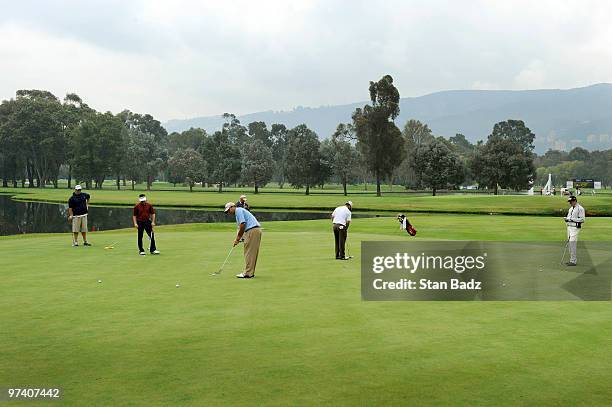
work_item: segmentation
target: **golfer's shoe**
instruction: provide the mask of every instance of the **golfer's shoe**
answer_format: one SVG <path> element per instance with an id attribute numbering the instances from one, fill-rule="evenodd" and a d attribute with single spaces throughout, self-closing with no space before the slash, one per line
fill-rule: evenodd
<path id="1" fill-rule="evenodd" d="M 73 242 L 72 245 L 74 247 L 78 247 L 78 245 L 79 247 L 78 242 Z"/>
<path id="2" fill-rule="evenodd" d="M 568 262 L 567 264 L 566 262 L 566 266 L 576 266 L 577 264 L 572 262 Z"/>
<path id="3" fill-rule="evenodd" d="M 253 276 L 249 275 L 248 275 L 243 272 L 236 275 L 237 278 L 253 278 L 256 276 L 252 275 Z"/>
<path id="4" fill-rule="evenodd" d="M 150 254 L 156 255 L 160 254 L 160 251 L 159 250 L 155 250 L 150 252 L 152 253 Z"/>
<path id="5" fill-rule="evenodd" d="M 140 250 L 139 255 L 144 256 L 146 255 L 146 252 L 142 251 L 141 252 Z"/>
<path id="6" fill-rule="evenodd" d="M 93 246 L 88 242 L 87 241 L 82 244 L 85 246 Z"/>

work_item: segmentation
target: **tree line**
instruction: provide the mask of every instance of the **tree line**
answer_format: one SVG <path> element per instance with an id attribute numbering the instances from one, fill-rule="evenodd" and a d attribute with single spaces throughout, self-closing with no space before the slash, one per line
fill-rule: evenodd
<path id="1" fill-rule="evenodd" d="M 3 187 L 14 186 L 42 187 L 51 184 L 57 189 L 60 170 L 64 170 L 70 189 L 73 181 L 84 183 L 87 188 L 101 188 L 104 180 L 114 175 L 119 189 L 121 180 L 129 179 L 133 182 L 145 180 L 149 187 L 167 162 L 167 150 L 165 146 L 168 136 L 161 123 L 148 114 L 141 115 L 126 110 L 118 114 L 96 112 L 77 95 L 71 92 L 62 101 L 50 92 L 41 90 L 18 90 L 15 99 L 3 101 L 0 105 L 0 175 Z"/>
<path id="2" fill-rule="evenodd" d="M 566 181 L 574 179 L 592 179 L 595 181 L 601 181 L 603 186 L 609 186 L 612 182 L 612 149 L 589 151 L 580 147 L 576 147 L 568 152 L 556 150 L 549 150 L 543 155 L 536 158 L 535 163 L 537 168 L 536 175 L 536 183 L 542 185 L 546 183 L 548 179 L 548 175 L 552 173 L 554 186 L 565 187 Z"/>
<path id="3" fill-rule="evenodd" d="M 106 179 L 113 178 L 117 188 L 144 182 L 149 190 L 155 179 L 188 185 L 191 191 L 198 184 L 215 186 L 220 193 L 228 185 L 252 186 L 256 192 L 274 179 L 282 189 L 285 185 L 305 189 L 305 193 L 332 180 L 342 184 L 345 196 L 348 184 L 374 182 L 379 196 L 382 183 L 399 184 L 412 189 L 431 189 L 433 194 L 442 189 L 454 189 L 466 183 L 474 183 L 498 193 L 498 188 L 525 189 L 542 175 L 535 167 L 567 166 L 573 168 L 581 161 L 585 171 L 608 171 L 609 153 L 572 151 L 564 160 L 553 161 L 561 152 L 549 152 L 539 158 L 533 152 L 535 136 L 521 120 L 509 120 L 495 124 L 487 140 L 472 144 L 461 133 L 449 138 L 434 136 L 427 125 L 417 120 L 409 120 L 401 130 L 394 124 L 399 112 L 400 95 L 390 75 L 369 83 L 370 103 L 355 110 L 350 123 L 340 123 L 332 136 L 321 141 L 316 133 L 303 124 L 290 129 L 283 125 L 254 122 L 244 125 L 234 115 L 225 113 L 223 127 L 211 134 L 199 128 L 168 134 L 159 121 L 148 114 L 140 114 L 125 110 L 117 114 L 96 112 L 74 93 L 61 100 L 46 90 L 18 90 L 15 98 L 0 103 L 0 175 L 3 185 L 41 187 L 52 184 L 57 189 L 60 176 L 68 179 L 68 188 L 74 182 L 84 183 L 87 188 L 101 188 Z M 600 163 L 602 157 L 607 157 L 606 166 Z"/>

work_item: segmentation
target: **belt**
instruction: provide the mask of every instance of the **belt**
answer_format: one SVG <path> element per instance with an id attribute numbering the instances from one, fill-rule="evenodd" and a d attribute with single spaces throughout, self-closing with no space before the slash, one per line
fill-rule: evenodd
<path id="1" fill-rule="evenodd" d="M 245 230 L 245 233 L 253 229 L 260 228 L 260 226 L 256 226 L 252 227 L 248 229 Z"/>

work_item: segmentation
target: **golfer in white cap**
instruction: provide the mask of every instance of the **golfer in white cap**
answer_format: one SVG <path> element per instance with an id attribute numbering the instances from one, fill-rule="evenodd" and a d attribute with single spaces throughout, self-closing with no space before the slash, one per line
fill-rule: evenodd
<path id="1" fill-rule="evenodd" d="M 244 208 L 245 209 L 249 211 L 250 211 L 250 207 L 247 202 L 247 196 L 243 194 L 239 197 L 239 201 L 237 202 L 236 203 L 236 207 Z"/>
<path id="2" fill-rule="evenodd" d="M 80 231 L 83 238 L 83 246 L 92 246 L 87 240 L 87 224 L 88 204 L 90 199 L 90 195 L 82 191 L 81 185 L 76 185 L 75 190 L 68 202 L 68 220 L 72 222 L 72 227 L 73 239 L 72 246 L 77 247 L 78 245 L 78 235 Z"/>
<path id="3" fill-rule="evenodd" d="M 139 255 L 144 256 L 146 253 L 143 247 L 143 234 L 146 232 L 150 240 L 150 253 L 154 255 L 160 254 L 156 247 L 154 230 L 156 217 L 155 209 L 147 200 L 146 194 L 139 194 L 138 203 L 134 206 L 132 219 L 134 226 L 138 231 L 138 241 Z"/>
<path id="4" fill-rule="evenodd" d="M 237 278 L 251 278 L 255 277 L 255 272 L 262 235 L 261 226 L 253 214 L 244 208 L 238 207 L 232 202 L 228 202 L 225 206 L 224 212 L 231 215 L 235 215 L 236 222 L 238 226 L 238 231 L 236 237 L 233 242 L 234 247 L 244 238 L 244 251 L 245 267 L 243 272 L 236 275 Z"/>
<path id="5" fill-rule="evenodd" d="M 348 260 L 349 258 L 345 256 L 345 247 L 348 230 L 351 220 L 352 201 L 347 201 L 344 205 L 336 208 L 331 215 L 333 226 L 333 230 L 335 241 L 335 255 L 337 260 Z"/>

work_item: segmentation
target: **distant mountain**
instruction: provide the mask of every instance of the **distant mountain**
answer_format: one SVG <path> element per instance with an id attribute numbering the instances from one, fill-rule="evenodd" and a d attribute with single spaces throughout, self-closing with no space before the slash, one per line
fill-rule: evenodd
<path id="1" fill-rule="evenodd" d="M 597 84 L 592 86 L 563 90 L 558 89 L 517 91 L 491 90 L 462 90 L 437 92 L 425 96 L 401 99 L 400 105 L 401 113 L 396 122 L 401 129 L 408 119 L 417 119 L 428 124 L 434 134 L 448 137 L 462 132 L 471 142 L 486 139 L 495 123 L 509 119 L 522 119 L 536 135 L 536 150 L 541 153 L 550 148 L 566 150 L 579 146 L 592 150 L 612 148 L 612 84 Z M 321 138 L 327 138 L 333 133 L 338 123 L 351 121 L 352 111 L 368 102 L 362 102 L 347 105 L 325 106 L 315 108 L 299 107 L 289 111 L 267 111 L 238 116 L 243 125 L 253 121 L 263 121 L 267 123 L 284 123 L 288 128 L 304 123 L 317 132 Z M 192 127 L 201 127 L 212 133 L 224 124 L 221 115 L 181 120 L 171 120 L 164 124 L 168 131 L 182 131 Z"/>

